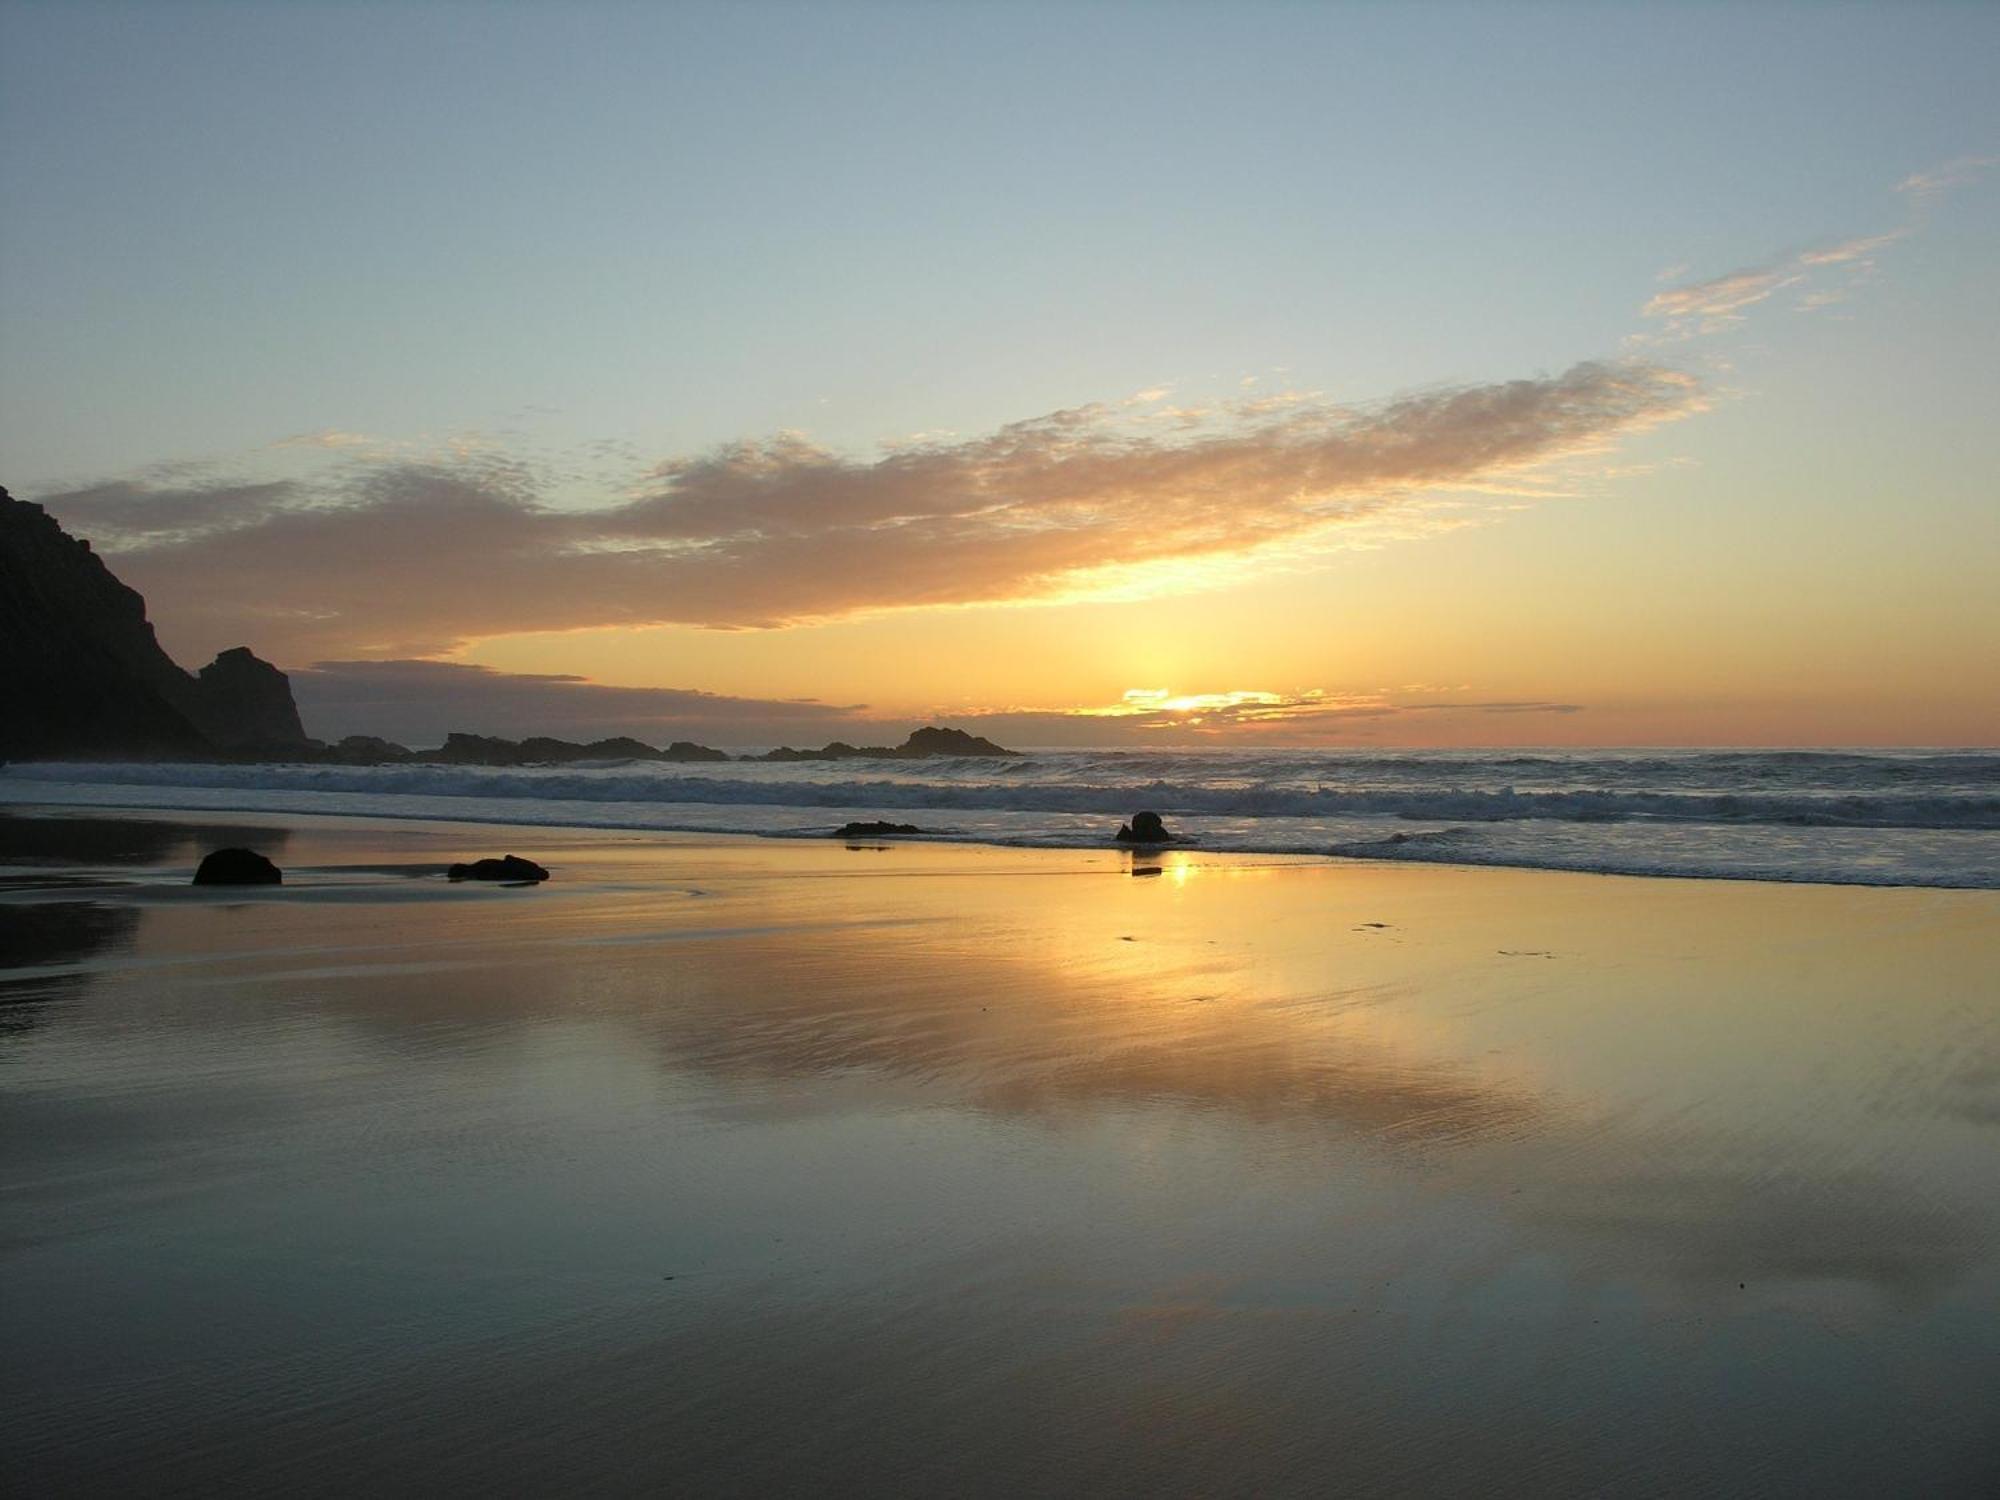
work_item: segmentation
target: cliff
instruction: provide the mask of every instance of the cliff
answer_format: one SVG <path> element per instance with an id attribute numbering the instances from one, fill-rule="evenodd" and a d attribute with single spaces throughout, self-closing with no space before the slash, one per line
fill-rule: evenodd
<path id="1" fill-rule="evenodd" d="M 85 541 L 71 537 L 37 504 L 15 500 L 0 487 L 0 759 L 111 757 L 182 758 L 309 749 L 284 674 L 241 647 L 221 654 L 197 679 L 178 667 L 158 644 L 141 596 L 116 578 Z"/>

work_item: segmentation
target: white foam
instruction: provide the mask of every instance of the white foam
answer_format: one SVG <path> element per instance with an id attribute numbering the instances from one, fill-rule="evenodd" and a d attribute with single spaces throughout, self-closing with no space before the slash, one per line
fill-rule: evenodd
<path id="1" fill-rule="evenodd" d="M 1046 752 L 1019 760 L 714 763 L 695 770 L 674 763 L 618 762 L 541 767 L 116 764 L 26 764 L 0 770 L 0 801 L 356 814 L 560 826 L 822 835 L 843 822 L 893 812 L 951 839 L 1069 846 L 1098 844 L 1134 809 L 1152 807 L 1214 849 L 1650 873 L 2000 887 L 2000 758 L 1989 754 L 1836 752 L 1545 752 L 1533 753 Z"/>

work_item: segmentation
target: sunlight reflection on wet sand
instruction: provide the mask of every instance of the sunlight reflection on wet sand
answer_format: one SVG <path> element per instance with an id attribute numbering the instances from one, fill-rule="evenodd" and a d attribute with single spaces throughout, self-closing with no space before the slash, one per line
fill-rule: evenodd
<path id="1" fill-rule="evenodd" d="M 1661 1491 L 1693 1485 L 1840 1493 L 1970 1490 L 1995 1469 L 1990 1375 L 2000 1348 L 1994 1137 L 2000 1099 L 1992 893 L 1786 887 L 1167 854 L 1160 878 L 1132 880 L 1129 854 L 534 834 L 549 886 L 506 892 L 446 886 L 444 860 L 530 840 L 515 829 L 293 821 L 280 892 L 188 892 L 171 842 L 77 843 L 104 891 L 8 891 L 23 967 L 0 977 L 0 1159 L 6 1163 L 9 1466 L 41 1488 L 427 1489 L 876 1488 L 990 1492 Z"/>

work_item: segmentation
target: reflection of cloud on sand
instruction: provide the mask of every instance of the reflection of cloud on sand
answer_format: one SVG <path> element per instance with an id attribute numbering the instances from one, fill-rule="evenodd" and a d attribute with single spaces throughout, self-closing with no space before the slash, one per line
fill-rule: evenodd
<path id="1" fill-rule="evenodd" d="M 1740 1139 L 1695 1128 L 1678 1135 L 1670 1165 L 1647 1130 L 1413 1042 L 1373 1023 L 1408 993 L 1328 992 L 1310 1004 L 1242 993 L 1245 975 L 1229 966 L 1170 968 L 1150 976 L 1038 962 L 1015 953 L 938 956 L 934 930 L 905 935 L 929 950 L 920 963 L 878 933 L 853 942 L 840 935 L 810 958 L 760 954 L 734 984 L 712 990 L 696 1008 L 657 1015 L 641 1023 L 664 1061 L 730 1081 L 880 1077 L 920 1095 L 1013 1116 L 1062 1122 L 1103 1109 L 1199 1110 L 1241 1125 L 1330 1132 L 1403 1166 L 1418 1166 L 1430 1187 L 1485 1203 L 1533 1240 L 1560 1239 L 1611 1275 L 1710 1285 L 1741 1280 L 1850 1282 L 1899 1298 L 1935 1294 L 1984 1253 L 1990 1230 L 1884 1172 L 1820 1166 L 1809 1147 L 1767 1136 L 1748 1157 Z"/>
<path id="2" fill-rule="evenodd" d="M 1683 1168 L 1615 1166 L 1608 1159 L 1538 1184 L 1526 1193 L 1523 1215 L 1530 1224 L 1604 1247 L 1622 1269 L 1711 1284 L 1753 1280 L 1857 1283 L 1901 1298 L 1935 1293 L 1984 1253 L 1988 1233 L 1963 1212 L 1914 1193 L 1891 1177 L 1866 1171 L 1819 1171 L 1806 1164 L 1780 1173 L 1747 1162 L 1734 1171 L 1717 1164 L 1723 1153 L 1719 1142 L 1711 1157 Z"/>
<path id="3" fill-rule="evenodd" d="M 1742 1032 L 1742 1014 L 1688 1010 L 1686 968 L 1670 974 L 1614 924 L 1638 919 L 1637 887 L 1480 876 L 1478 905 L 1411 906 L 1457 877 L 1291 866 L 1252 869 L 1178 856 L 1171 880 L 1131 881 L 1115 857 L 905 849 L 864 858 L 830 846 L 664 852 L 636 840 L 577 854 L 538 849 L 569 883 L 521 898 L 314 906 L 312 942 L 340 960 L 301 963 L 293 946 L 215 966 L 207 983 L 222 990 L 272 982 L 308 987 L 314 1013 L 399 1061 L 430 1067 L 533 1049 L 551 1025 L 593 1036 L 594 1068 L 640 1069 L 680 1090 L 677 1106 L 732 1125 L 921 1111 L 973 1122 L 1033 1122 L 1057 1132 L 1150 1115 L 1248 1145 L 1301 1204 L 1317 1204 L 1353 1174 L 1390 1180 L 1411 1212 L 1420 1201 L 1563 1260 L 1575 1274 L 1703 1287 L 1757 1281 L 1844 1283 L 1902 1299 L 1934 1296 L 1985 1255 L 1993 1229 L 1984 1206 L 1907 1170 L 1876 1169 L 1790 1111 L 1744 1093 L 1764 1072 L 1730 1073 L 1691 1110 L 1656 1098 L 1668 1059 L 1627 1068 L 1630 1034 L 1673 1021 L 1698 1039 Z M 1755 905 L 1742 930 L 1769 945 L 1768 914 L 1837 898 L 1680 889 L 1672 896 L 1705 924 L 1706 977 L 1728 973 L 1727 914 Z M 1527 924 L 1512 939 L 1565 955 L 1562 964 L 1524 964 L 1500 954 L 1490 921 Z M 180 908 L 154 907 L 147 934 L 185 946 Z M 492 1124 L 465 1151 L 497 1155 L 523 1148 Z M 1611 972 L 1586 954 L 1619 951 L 1617 1019 L 1603 1008 Z M 1573 901 L 1552 916 L 1547 897 L 1563 890 Z M 1397 944 L 1367 925 L 1393 921 Z"/>

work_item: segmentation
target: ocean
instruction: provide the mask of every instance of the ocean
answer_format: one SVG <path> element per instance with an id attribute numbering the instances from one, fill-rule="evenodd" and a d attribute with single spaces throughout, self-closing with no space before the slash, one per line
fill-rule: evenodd
<path id="1" fill-rule="evenodd" d="M 1456 750 L 1043 750 L 1012 759 L 681 764 L 622 760 L 528 767 L 36 763 L 0 768 L 0 803 L 344 814 L 553 826 L 743 833 L 768 837 L 824 837 L 847 821 L 886 818 L 918 825 L 934 840 L 1036 847 L 1085 847 L 1107 843 L 1120 821 L 1141 808 L 1159 811 L 1177 834 L 1203 850 L 1713 878 L 1975 888 L 2000 888 L 2000 752 L 1944 750 Z"/>

